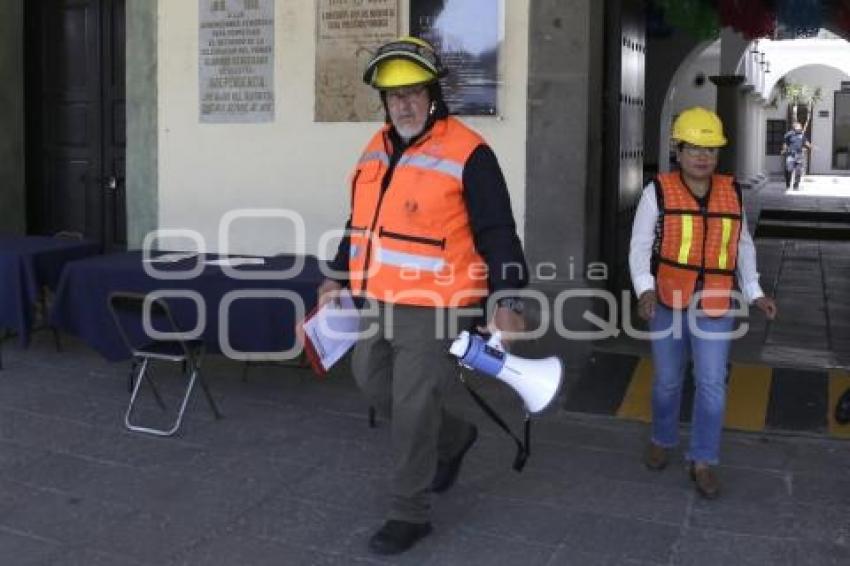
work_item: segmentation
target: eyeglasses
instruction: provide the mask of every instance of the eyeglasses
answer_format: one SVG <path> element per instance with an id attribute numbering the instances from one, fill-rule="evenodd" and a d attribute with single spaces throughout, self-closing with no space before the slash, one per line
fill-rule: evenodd
<path id="1" fill-rule="evenodd" d="M 719 152 L 719 147 L 706 147 L 687 144 L 682 144 L 681 149 L 684 153 L 690 157 L 706 156 L 711 157 L 716 157 Z"/>

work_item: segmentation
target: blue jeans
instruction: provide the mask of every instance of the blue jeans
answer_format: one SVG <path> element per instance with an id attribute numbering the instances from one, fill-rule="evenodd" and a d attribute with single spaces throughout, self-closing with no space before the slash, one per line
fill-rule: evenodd
<path id="1" fill-rule="evenodd" d="M 687 312 L 681 312 L 681 318 L 674 321 L 674 311 L 658 303 L 655 314 L 649 325 L 651 331 L 668 333 L 664 336 L 652 339 L 654 374 L 652 393 L 652 442 L 666 448 L 678 445 L 679 419 L 683 381 L 689 357 L 693 359 L 695 383 L 695 390 L 690 448 L 685 457 L 690 461 L 709 464 L 717 464 L 719 460 L 719 447 L 725 408 L 727 365 L 730 342 L 729 336 L 714 340 L 716 333 L 730 333 L 734 325 L 734 316 L 717 317 L 699 316 L 695 319 L 695 326 L 703 333 L 715 334 L 713 338 L 699 337 L 689 327 Z M 676 332 L 668 332 L 675 325 Z"/>

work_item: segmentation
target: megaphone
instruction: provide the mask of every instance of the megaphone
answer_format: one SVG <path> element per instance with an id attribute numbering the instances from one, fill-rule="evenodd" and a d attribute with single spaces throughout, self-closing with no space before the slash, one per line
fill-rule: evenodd
<path id="1" fill-rule="evenodd" d="M 454 341 L 450 348 L 450 353 L 459 359 L 460 363 L 466 367 L 496 378 L 509 385 L 521 397 L 528 412 L 533 414 L 541 412 L 549 406 L 559 391 L 563 378 L 563 367 L 560 359 L 554 356 L 537 360 L 525 359 L 511 354 L 503 350 L 498 332 L 494 333 L 487 342 L 479 335 L 463 331 Z"/>

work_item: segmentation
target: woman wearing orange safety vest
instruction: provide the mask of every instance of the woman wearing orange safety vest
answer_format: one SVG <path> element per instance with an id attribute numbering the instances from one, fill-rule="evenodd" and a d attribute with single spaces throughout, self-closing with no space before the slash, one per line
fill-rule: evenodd
<path id="1" fill-rule="evenodd" d="M 349 285 L 354 295 L 375 305 L 372 315 L 362 314 L 363 328 L 374 328 L 357 343 L 351 360 L 354 377 L 374 408 L 391 422 L 393 451 L 392 500 L 388 519 L 369 541 L 370 550 L 379 554 L 395 554 L 407 550 L 431 531 L 430 516 L 431 494 L 447 491 L 456 479 L 464 456 L 476 440 L 478 430 L 471 424 L 450 414 L 443 406 L 446 392 L 458 382 L 456 365 L 447 355 L 449 343 L 462 328 L 447 327 L 446 322 L 462 316 L 461 308 L 477 305 L 489 296 L 500 297 L 490 321 L 490 329 L 513 333 L 523 330 L 522 302 L 511 292 L 526 285 L 527 270 L 511 209 L 507 188 L 495 155 L 479 135 L 448 114 L 438 79 L 447 74 L 432 46 L 418 38 L 405 37 L 381 47 L 367 66 L 363 81 L 379 90 L 388 121 L 369 141 L 351 174 L 350 213 L 345 234 L 331 267 L 337 273 L 319 287 L 319 304 L 327 303 L 343 285 Z"/>
<path id="2" fill-rule="evenodd" d="M 719 495 L 719 482 L 713 468 L 719 462 L 719 447 L 725 408 L 727 361 L 734 323 L 735 297 L 742 295 L 745 302 L 754 304 L 771 320 L 777 313 L 775 302 L 764 295 L 758 281 L 755 248 L 747 227 L 741 192 L 732 177 L 715 173 L 719 148 L 726 144 L 721 121 L 712 111 L 696 107 L 682 112 L 675 121 L 672 136 L 676 141 L 680 171 L 661 174 L 644 189 L 634 221 L 629 260 L 632 282 L 639 300 L 638 310 L 654 334 L 652 341 L 654 372 L 652 392 L 652 436 L 645 457 L 646 466 L 654 470 L 664 469 L 669 461 L 668 450 L 678 444 L 679 413 L 684 375 L 689 356 L 693 360 L 695 391 L 690 448 L 686 455 L 691 477 L 699 494 L 709 499 Z M 697 316 L 687 316 L 689 308 Z"/>

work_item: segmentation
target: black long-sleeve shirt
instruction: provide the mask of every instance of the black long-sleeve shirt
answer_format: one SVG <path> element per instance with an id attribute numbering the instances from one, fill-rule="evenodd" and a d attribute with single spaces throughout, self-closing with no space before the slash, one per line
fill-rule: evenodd
<path id="1" fill-rule="evenodd" d="M 524 288 L 528 282 L 528 270 L 514 220 L 507 186 L 496 156 L 489 146 L 481 144 L 473 152 L 465 164 L 462 176 L 463 193 L 468 213 L 476 250 L 488 266 L 488 282 L 490 292 Z M 335 257 L 330 263 L 330 268 L 339 273 L 347 273 L 350 247 L 350 239 L 346 236 L 341 241 Z M 407 146 L 401 140 L 392 128 L 390 134 L 395 153 L 390 157 L 391 170 Z M 346 225 L 346 233 L 351 228 L 351 219 L 350 215 Z"/>

